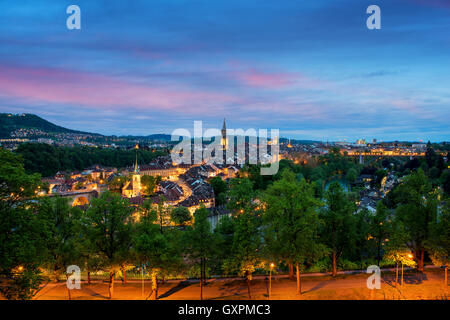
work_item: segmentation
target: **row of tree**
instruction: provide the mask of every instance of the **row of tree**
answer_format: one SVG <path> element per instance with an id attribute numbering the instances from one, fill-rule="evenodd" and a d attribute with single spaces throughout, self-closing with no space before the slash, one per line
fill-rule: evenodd
<path id="1" fill-rule="evenodd" d="M 268 269 L 271 263 L 289 266 L 290 271 L 296 269 L 297 291 L 301 295 L 301 273 L 322 259 L 330 258 L 333 277 L 337 274 L 339 263 L 344 257 L 353 261 L 374 258 L 380 262 L 383 257 L 398 263 L 408 264 L 410 254 L 417 263 L 419 271 L 423 271 L 425 253 L 429 254 L 436 264 L 448 266 L 450 244 L 449 205 L 438 200 L 439 194 L 421 169 L 410 175 L 394 190 L 389 207 L 380 202 L 374 215 L 365 210 L 357 210 L 354 199 L 337 183 L 332 183 L 322 198 L 316 195 L 314 184 L 286 169 L 264 191 L 256 190 L 250 178 L 231 179 L 223 192 L 231 215 L 222 218 L 213 231 L 208 219 L 209 210 L 202 208 L 196 211 L 193 220 L 186 208 L 173 208 L 147 201 L 139 207 L 130 206 L 129 202 L 118 194 L 107 192 L 95 199 L 85 211 L 71 207 L 64 198 L 34 198 L 40 176 L 26 174 L 20 158 L 12 153 L 0 149 L 0 257 L 1 292 L 9 299 L 28 299 L 34 295 L 44 279 L 43 268 L 56 279 L 65 272 L 68 265 L 77 265 L 87 272 L 89 282 L 91 272 L 101 270 L 109 274 L 109 297 L 114 297 L 114 278 L 120 274 L 125 281 L 126 269 L 139 267 L 152 276 L 152 290 L 148 298 L 158 298 L 158 279 L 173 275 L 196 274 L 200 279 L 202 297 L 206 277 L 212 273 L 245 276 L 249 298 L 251 298 L 251 280 L 255 271 Z"/>
<path id="2" fill-rule="evenodd" d="M 27 143 L 19 145 L 16 153 L 22 156 L 27 173 L 39 173 L 44 177 L 54 176 L 58 171 L 64 171 L 83 170 L 93 165 L 100 165 L 110 167 L 121 168 L 132 165 L 135 160 L 135 150 L 116 149 L 106 148 L 95 148 L 83 146 L 67 147 L 62 147 L 39 143 Z M 168 154 L 166 150 L 151 150 L 139 149 L 139 158 L 142 163 L 148 163 L 159 156 Z"/>

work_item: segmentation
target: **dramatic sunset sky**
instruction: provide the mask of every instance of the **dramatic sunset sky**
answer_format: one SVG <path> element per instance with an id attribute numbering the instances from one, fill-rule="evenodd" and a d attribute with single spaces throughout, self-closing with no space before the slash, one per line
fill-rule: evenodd
<path id="1" fill-rule="evenodd" d="M 278 128 L 284 137 L 324 140 L 354 140 L 358 138 L 385 140 L 450 140 L 450 0 L 327 0 L 130 0 L 126 1 L 38 0 L 1 0 L 0 5 L 0 112 L 33 113 L 55 123 L 72 129 L 116 135 L 145 135 L 155 133 L 169 133 L 176 128 L 192 129 L 194 120 L 203 120 L 206 127 L 220 127 L 225 116 L 230 128 Z M 366 8 L 373 3 L 381 7 L 381 30 L 368 30 L 366 26 Z M 81 30 L 67 30 L 66 25 L 66 9 L 72 3 L 81 7 Z"/>

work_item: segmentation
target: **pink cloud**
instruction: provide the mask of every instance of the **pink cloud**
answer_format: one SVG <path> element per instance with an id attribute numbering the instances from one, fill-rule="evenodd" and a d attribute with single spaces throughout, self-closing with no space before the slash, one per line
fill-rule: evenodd
<path id="1" fill-rule="evenodd" d="M 396 99 L 392 101 L 391 102 L 392 105 L 399 110 L 407 112 L 416 116 L 424 119 L 432 117 L 432 114 L 425 111 L 418 107 L 416 103 L 414 101 L 403 99 Z"/>
<path id="2" fill-rule="evenodd" d="M 236 79 L 241 83 L 251 86 L 273 88 L 279 88 L 291 85 L 294 82 L 295 78 L 293 75 L 286 73 L 265 73 L 258 71 L 254 69 L 249 70 L 244 72 L 240 72 L 235 74 Z"/>
<path id="3" fill-rule="evenodd" d="M 207 91 L 197 90 L 181 86 L 161 87 L 150 84 L 142 84 L 126 81 L 122 79 L 99 74 L 69 70 L 45 68 L 32 68 L 0 66 L 0 95 L 4 95 L 24 101 L 35 103 L 50 103 L 67 104 L 108 108 L 133 107 L 145 109 L 176 109 L 196 113 L 207 111 L 210 107 L 220 104 L 238 102 L 239 99 L 231 95 Z"/>
<path id="4" fill-rule="evenodd" d="M 244 71 L 238 71 L 231 73 L 231 77 L 239 83 L 247 86 L 267 88 L 272 89 L 293 88 L 297 87 L 305 89 L 314 89 L 318 88 L 322 85 L 321 81 L 307 77 L 299 73 L 289 72 L 267 72 L 258 70 L 251 68 Z"/>

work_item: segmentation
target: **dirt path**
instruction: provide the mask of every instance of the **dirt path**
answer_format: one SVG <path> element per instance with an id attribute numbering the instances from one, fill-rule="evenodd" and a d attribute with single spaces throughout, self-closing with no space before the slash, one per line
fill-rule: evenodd
<path id="1" fill-rule="evenodd" d="M 406 273 L 403 287 L 396 287 L 393 273 L 385 273 L 382 278 L 381 289 L 374 291 L 367 289 L 366 283 L 368 274 L 342 274 L 335 278 L 328 276 L 302 276 L 302 296 L 297 296 L 296 291 L 296 282 L 283 277 L 273 277 L 272 282 L 272 299 L 444 299 L 443 274 L 438 270 L 426 271 L 421 279 L 416 273 Z M 247 299 L 247 288 L 244 279 L 237 278 L 235 279 L 210 279 L 204 289 L 204 299 L 232 299 L 236 300 Z M 200 289 L 198 281 L 192 280 L 178 280 L 167 282 L 159 287 L 159 299 L 179 300 L 200 299 Z M 151 286 L 151 282 L 147 280 L 144 285 L 144 297 L 142 293 L 142 283 L 138 280 L 131 280 L 126 285 L 116 282 L 114 299 L 131 300 L 142 300 L 148 296 Z M 108 298 L 108 284 L 103 280 L 98 280 L 89 285 L 83 281 L 80 290 L 72 290 L 72 299 L 77 300 L 93 300 L 97 299 L 104 300 Z M 67 299 L 67 292 L 64 281 L 59 283 L 49 283 L 35 296 L 35 300 L 62 300 Z M 268 280 L 264 277 L 259 277 L 251 282 L 252 299 L 268 299 Z"/>

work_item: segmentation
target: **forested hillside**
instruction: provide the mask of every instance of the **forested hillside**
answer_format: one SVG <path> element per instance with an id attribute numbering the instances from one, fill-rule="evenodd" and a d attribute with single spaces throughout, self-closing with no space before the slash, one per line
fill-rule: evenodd
<path id="1" fill-rule="evenodd" d="M 82 170 L 96 164 L 113 167 L 125 167 L 134 164 L 135 160 L 135 150 L 127 150 L 84 147 L 80 146 L 72 147 L 59 147 L 46 144 L 32 143 L 20 144 L 20 147 L 15 151 L 23 157 L 25 168 L 27 173 L 39 173 L 44 177 L 53 176 L 57 171 L 74 170 Z M 153 151 L 140 149 L 138 154 L 140 163 L 148 163 L 156 157 L 166 153 L 162 151 Z"/>

